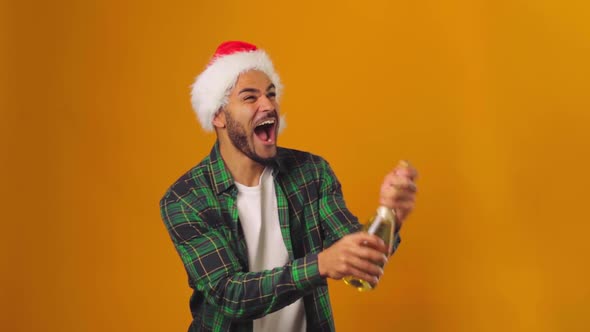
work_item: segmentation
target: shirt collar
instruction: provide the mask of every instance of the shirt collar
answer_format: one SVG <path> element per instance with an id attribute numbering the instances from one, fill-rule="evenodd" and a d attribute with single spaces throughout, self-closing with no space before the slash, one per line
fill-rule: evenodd
<path id="1" fill-rule="evenodd" d="M 219 147 L 219 143 L 217 140 L 210 153 L 209 158 L 209 168 L 211 172 L 211 176 L 213 181 L 213 185 L 217 194 L 221 194 L 233 186 L 234 182 L 232 175 L 226 167 L 221 155 Z"/>
<path id="2" fill-rule="evenodd" d="M 235 186 L 233 177 L 226 167 L 220 152 L 219 141 L 216 141 L 209 155 L 209 168 L 211 172 L 211 175 L 216 194 L 220 194 Z M 283 172 L 286 170 L 284 161 L 282 157 L 282 149 L 277 147 L 277 155 L 273 164 L 269 166 L 272 170 L 274 176 L 276 177 L 279 172 Z"/>

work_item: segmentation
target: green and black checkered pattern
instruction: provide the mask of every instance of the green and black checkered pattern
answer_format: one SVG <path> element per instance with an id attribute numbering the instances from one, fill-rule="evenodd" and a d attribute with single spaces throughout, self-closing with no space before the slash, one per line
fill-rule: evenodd
<path id="1" fill-rule="evenodd" d="M 236 201 L 238 192 L 231 175 L 225 166 L 216 143 L 209 156 L 179 179 L 166 193 L 161 202 L 161 213 L 167 229 L 187 271 L 190 287 L 194 289 L 190 302 L 193 319 L 189 331 L 252 331 L 252 320 L 280 309 L 303 297 L 308 331 L 333 331 L 334 327 L 326 280 L 319 276 L 317 254 L 345 235 L 359 230 L 360 226 L 356 218 L 346 208 L 340 185 L 327 162 L 320 157 L 304 152 L 282 148 L 278 149 L 276 164 L 273 169 L 281 230 L 290 261 L 287 265 L 260 272 L 248 272 L 248 260 L 245 238 L 239 222 Z"/>

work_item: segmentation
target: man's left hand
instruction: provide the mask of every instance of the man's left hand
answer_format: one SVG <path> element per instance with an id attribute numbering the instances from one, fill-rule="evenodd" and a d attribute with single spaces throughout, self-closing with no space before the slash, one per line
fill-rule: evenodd
<path id="1" fill-rule="evenodd" d="M 389 173 L 385 177 L 380 192 L 380 204 L 394 210 L 397 220 L 396 230 L 400 229 L 404 221 L 414 208 L 417 189 L 415 182 L 418 176 L 416 169 L 411 166 L 407 161 L 400 161 L 400 163 Z"/>

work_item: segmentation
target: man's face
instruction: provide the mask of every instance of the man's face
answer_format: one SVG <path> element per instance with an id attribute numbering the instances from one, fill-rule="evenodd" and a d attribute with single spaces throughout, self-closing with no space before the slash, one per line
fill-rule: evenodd
<path id="1" fill-rule="evenodd" d="M 279 123 L 278 105 L 275 99 L 275 88 L 267 75 L 260 71 L 252 70 L 240 75 L 229 96 L 227 105 L 223 109 L 226 123 L 226 129 L 230 140 L 235 147 L 251 159 L 266 166 L 275 156 L 277 150 L 276 146 Z"/>

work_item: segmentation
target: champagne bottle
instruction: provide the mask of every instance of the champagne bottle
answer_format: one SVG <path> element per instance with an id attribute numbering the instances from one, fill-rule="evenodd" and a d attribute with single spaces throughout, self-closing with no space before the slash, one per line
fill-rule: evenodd
<path id="1" fill-rule="evenodd" d="M 363 230 L 370 234 L 379 236 L 385 243 L 388 248 L 388 254 L 391 254 L 394 243 L 394 238 L 396 223 L 396 216 L 392 210 L 384 206 L 379 206 L 375 215 L 368 223 L 363 226 Z M 347 284 L 355 288 L 359 291 L 367 291 L 375 289 L 370 283 L 364 280 L 349 276 L 342 279 Z"/>

